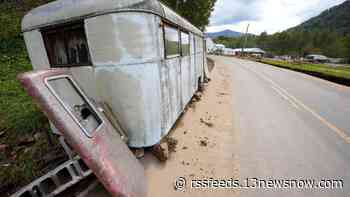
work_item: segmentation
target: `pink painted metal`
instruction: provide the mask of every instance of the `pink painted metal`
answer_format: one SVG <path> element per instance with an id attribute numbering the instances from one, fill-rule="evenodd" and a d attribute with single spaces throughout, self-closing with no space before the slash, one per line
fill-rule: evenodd
<path id="1" fill-rule="evenodd" d="M 101 112 L 97 111 L 95 107 L 96 112 L 103 121 L 97 130 L 89 137 L 84 133 L 79 125 L 68 112 L 45 82 L 46 79 L 59 76 L 69 76 L 74 80 L 68 69 L 51 69 L 25 73 L 18 76 L 18 78 L 29 95 L 33 98 L 35 102 L 63 135 L 67 141 L 80 156 L 87 165 L 94 173 L 112 196 L 143 197 L 147 196 L 147 185 L 143 167 L 133 155 L 125 143 L 121 140 L 120 136 Z"/>

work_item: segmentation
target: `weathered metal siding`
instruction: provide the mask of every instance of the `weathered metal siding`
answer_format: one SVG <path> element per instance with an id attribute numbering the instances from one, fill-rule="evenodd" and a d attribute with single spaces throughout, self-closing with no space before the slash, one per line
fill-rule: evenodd
<path id="1" fill-rule="evenodd" d="M 68 69 L 88 96 L 97 103 L 103 103 L 109 106 L 127 132 L 129 139 L 129 146 L 134 147 L 144 147 L 151 146 L 159 142 L 162 136 L 167 134 L 197 89 L 198 85 L 198 78 L 202 75 L 203 57 L 200 53 L 199 37 L 194 42 L 194 34 L 190 32 L 191 57 L 180 57 L 164 60 L 163 32 L 160 24 L 162 19 L 158 16 L 150 13 L 138 12 L 123 12 L 92 17 L 85 20 L 84 24 L 92 62 L 92 66 L 72 67 Z M 49 62 L 42 37 L 39 31 L 24 32 L 25 39 L 34 69 L 38 70 L 50 68 Z M 180 20 L 179 16 L 173 19 Z M 168 12 L 173 16 L 174 12 Z"/>
<path id="2" fill-rule="evenodd" d="M 191 34 L 190 38 L 191 50 L 191 67 L 190 67 L 192 75 L 191 77 L 192 85 L 192 92 L 194 92 L 196 91 L 198 86 L 197 82 L 198 82 L 197 78 L 196 69 L 196 58 L 195 41 L 195 35 Z"/>
<path id="3" fill-rule="evenodd" d="M 29 56 L 34 70 L 40 70 L 49 69 L 50 65 L 43 39 L 41 32 L 38 30 L 34 30 L 32 31 L 24 33 L 24 38 Z M 96 91 L 95 84 L 91 82 L 94 81 L 94 68 L 91 66 L 86 66 L 82 67 L 76 67 L 68 68 L 72 73 L 77 80 L 79 84 L 89 96 L 91 98 L 95 100 L 96 96 Z"/>
<path id="4" fill-rule="evenodd" d="M 204 53 L 203 48 L 203 39 L 201 37 L 197 36 L 195 38 L 196 42 L 195 40 L 196 48 L 196 70 L 197 78 L 201 77 L 203 74 L 203 51 Z"/>
<path id="5" fill-rule="evenodd" d="M 164 109 L 167 114 L 164 114 L 165 122 L 166 122 L 164 134 L 166 134 L 170 129 L 179 116 L 182 111 L 182 101 L 181 90 L 182 92 L 181 83 L 181 75 L 180 58 L 172 58 L 164 61 L 162 71 L 162 76 L 161 76 L 163 85 L 161 83 L 162 89 L 162 97 L 164 97 L 163 102 L 167 104 L 163 105 Z"/>
<path id="6" fill-rule="evenodd" d="M 32 10 L 23 18 L 22 25 L 22 30 L 26 31 L 40 27 L 45 26 L 76 20 L 92 16 L 113 12 L 132 10 L 142 10 L 156 13 L 162 16 L 164 15 L 163 10 L 159 1 L 155 0 L 88 0 L 81 1 L 73 0 L 58 0 L 36 8 Z"/>
<path id="7" fill-rule="evenodd" d="M 191 73 L 191 58 L 190 56 L 186 56 L 181 58 L 181 75 L 182 99 L 182 108 L 183 110 L 192 97 L 193 93 L 192 82 L 191 80 L 192 78 L 191 76 L 195 73 Z"/>
<path id="8" fill-rule="evenodd" d="M 97 101 L 96 82 L 95 84 L 96 79 L 94 74 L 95 68 L 92 66 L 84 66 L 82 67 L 76 67 L 68 68 L 79 85 L 84 91 L 88 96 L 91 99 L 95 102 Z"/>
<path id="9" fill-rule="evenodd" d="M 43 39 L 40 31 L 36 30 L 28 32 L 26 32 L 23 34 L 29 56 L 34 70 L 37 70 L 46 69 L 50 67 L 49 60 L 46 51 Z"/>
<path id="10" fill-rule="evenodd" d="M 139 147 L 150 146 L 160 141 L 161 137 L 161 105 L 160 80 L 158 66 L 160 61 L 157 36 L 159 27 L 158 17 L 154 15 L 143 13 L 119 13 L 95 17 L 85 21 L 86 30 L 91 53 L 92 61 L 95 67 L 95 80 L 97 93 L 99 102 L 106 102 L 111 108 L 125 129 L 129 138 L 129 145 L 133 147 Z"/>

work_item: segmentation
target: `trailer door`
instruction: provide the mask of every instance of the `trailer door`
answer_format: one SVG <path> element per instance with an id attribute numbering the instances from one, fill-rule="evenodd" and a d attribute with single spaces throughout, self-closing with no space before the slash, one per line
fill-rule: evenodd
<path id="1" fill-rule="evenodd" d="M 84 93 L 77 84 L 70 73 L 67 69 L 54 69 L 27 73 L 19 76 L 19 79 L 28 93 L 36 102 L 49 119 L 62 134 L 66 140 L 80 156 L 87 165 L 95 174 L 100 181 L 110 193 L 113 196 L 145 197 L 147 194 L 146 180 L 143 168 L 139 162 L 130 151 L 126 144 L 122 141 L 121 136 L 114 128 L 104 115 L 102 108 L 97 108 Z"/>

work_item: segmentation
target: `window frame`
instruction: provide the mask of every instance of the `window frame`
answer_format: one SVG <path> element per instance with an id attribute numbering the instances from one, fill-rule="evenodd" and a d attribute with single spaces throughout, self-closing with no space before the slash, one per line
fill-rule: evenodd
<path id="1" fill-rule="evenodd" d="M 180 31 L 179 27 L 170 23 L 164 22 L 164 20 L 162 25 L 163 27 L 163 33 L 164 49 L 164 58 L 166 59 L 170 59 L 178 57 L 182 56 L 181 55 L 181 38 Z M 167 52 L 168 51 L 167 49 L 166 28 L 167 27 L 172 28 L 177 30 L 178 40 L 178 54 L 168 55 Z"/>
<path id="2" fill-rule="evenodd" d="M 191 39 L 190 32 L 187 31 L 183 29 L 180 29 L 180 38 L 181 56 L 184 57 L 191 56 Z M 185 34 L 187 36 L 188 40 L 188 54 L 186 55 L 184 55 L 183 50 L 183 41 L 182 37 L 183 39 L 182 35 Z"/>
<path id="3" fill-rule="evenodd" d="M 58 25 L 46 28 L 40 29 L 43 38 L 44 44 L 48 58 L 50 65 L 50 67 L 55 68 L 63 68 L 89 66 L 93 66 L 92 62 L 89 45 L 87 38 L 83 20 L 78 22 L 70 23 L 68 24 Z M 88 62 L 86 63 L 71 63 L 69 62 L 70 56 L 69 58 L 68 44 L 68 40 L 66 36 L 68 31 L 76 30 L 78 29 L 82 30 L 84 38 L 86 41 L 88 56 Z M 52 46 L 50 46 L 50 42 L 48 36 L 51 34 L 57 34 L 61 37 L 63 38 L 64 49 L 67 59 L 67 64 L 58 64 L 53 62 L 53 54 Z"/>

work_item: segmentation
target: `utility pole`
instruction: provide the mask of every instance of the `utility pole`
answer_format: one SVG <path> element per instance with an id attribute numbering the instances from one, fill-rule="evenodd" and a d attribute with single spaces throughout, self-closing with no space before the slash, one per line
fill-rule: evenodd
<path id="1" fill-rule="evenodd" d="M 247 42 L 248 38 L 248 35 L 250 23 L 249 25 L 248 23 L 245 34 L 245 38 L 244 42 L 242 46 L 242 56 L 244 54 L 244 50 L 246 47 Z"/>

